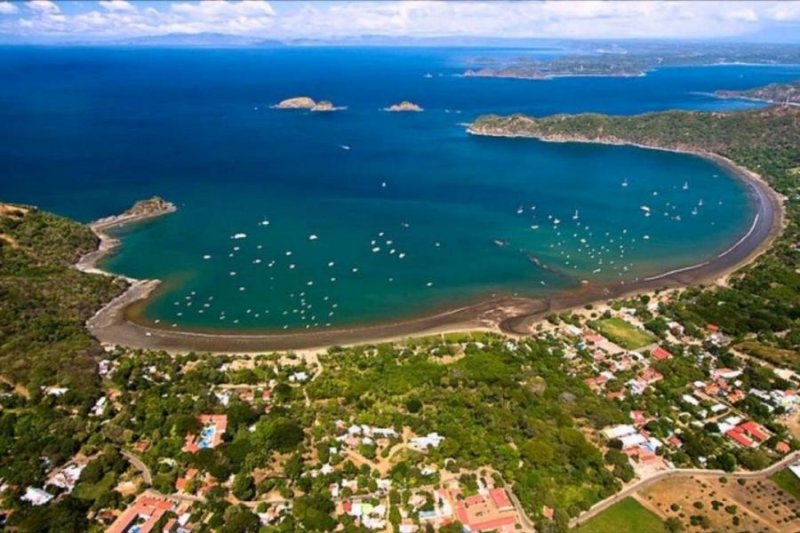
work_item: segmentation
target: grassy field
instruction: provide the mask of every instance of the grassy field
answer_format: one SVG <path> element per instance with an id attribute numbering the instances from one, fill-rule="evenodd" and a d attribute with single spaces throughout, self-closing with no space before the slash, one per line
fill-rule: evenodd
<path id="1" fill-rule="evenodd" d="M 756 341 L 744 341 L 735 347 L 743 352 L 766 361 L 774 365 L 779 366 L 798 367 L 798 362 L 800 358 L 796 351 L 774 347 L 762 344 Z"/>
<path id="2" fill-rule="evenodd" d="M 769 477 L 770 479 L 784 491 L 798 499 L 800 499 L 800 480 L 788 469 L 784 469 Z"/>
<path id="3" fill-rule="evenodd" d="M 661 533 L 666 531 L 660 518 L 642 506 L 635 499 L 628 497 L 596 516 L 586 523 L 575 529 L 581 533 L 639 533 L 643 532 L 654 533 Z"/>
<path id="4" fill-rule="evenodd" d="M 627 322 L 619 318 L 609 318 L 595 321 L 590 324 L 591 327 L 613 342 L 627 349 L 632 350 L 637 349 L 655 342 L 655 337 L 644 331 L 640 330 Z"/>

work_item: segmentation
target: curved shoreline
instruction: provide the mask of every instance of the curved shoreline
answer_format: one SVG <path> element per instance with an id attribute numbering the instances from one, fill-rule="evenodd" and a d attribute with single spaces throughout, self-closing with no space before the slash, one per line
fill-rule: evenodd
<path id="1" fill-rule="evenodd" d="M 130 309 L 136 304 L 140 305 L 159 285 L 159 280 L 128 280 L 131 284 L 128 290 L 98 311 L 86 324 L 90 331 L 103 344 L 181 352 L 196 351 L 205 352 L 246 353 L 301 349 L 320 349 L 331 346 L 375 342 L 387 342 L 410 337 L 470 330 L 480 330 L 522 335 L 530 333 L 531 326 L 547 314 L 610 299 L 656 290 L 681 287 L 719 280 L 751 262 L 768 248 L 784 228 L 785 210 L 781 196 L 771 188 L 761 176 L 715 153 L 625 142 L 617 139 L 597 139 L 560 137 L 548 138 L 531 135 L 517 135 L 468 130 L 471 135 L 530 138 L 545 142 L 579 142 L 596 144 L 625 145 L 695 155 L 707 159 L 728 170 L 733 176 L 749 186 L 756 205 L 756 215 L 750 230 L 727 250 L 701 263 L 640 279 L 628 280 L 608 285 L 587 284 L 575 290 L 558 293 L 546 298 L 502 297 L 480 300 L 472 304 L 410 319 L 346 328 L 293 333 L 221 333 L 186 331 L 136 323 L 131 317 Z M 113 275 L 98 268 L 95 263 L 119 245 L 119 241 L 105 232 L 113 227 L 166 214 L 159 212 L 136 218 L 111 217 L 89 225 L 101 240 L 100 247 L 80 260 L 77 266 L 83 271 Z"/>

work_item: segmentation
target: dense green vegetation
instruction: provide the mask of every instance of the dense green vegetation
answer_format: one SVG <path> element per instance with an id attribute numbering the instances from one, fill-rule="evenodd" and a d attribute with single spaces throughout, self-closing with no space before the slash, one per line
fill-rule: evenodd
<path id="1" fill-rule="evenodd" d="M 665 532 L 666 530 L 661 519 L 653 513 L 645 508 L 633 498 L 629 497 L 615 504 L 576 529 L 580 533 L 636 533 L 643 532 L 654 533 Z"/>
<path id="2" fill-rule="evenodd" d="M 120 283 L 108 277 L 84 274 L 72 268 L 72 264 L 83 254 L 97 248 L 97 238 L 88 228 L 63 218 L 34 209 L 17 209 L 0 203 L 0 277 L 0 372 L 6 380 L 26 387 L 31 395 L 38 397 L 42 385 L 60 385 L 68 387 L 76 394 L 90 395 L 97 384 L 95 361 L 92 355 L 98 353 L 99 347 L 85 329 L 84 322 L 100 307 L 122 289 Z"/>
<path id="3" fill-rule="evenodd" d="M 581 379 L 567 375 L 568 365 L 557 343 L 542 339 L 509 344 L 501 337 L 484 340 L 483 345 L 467 344 L 464 355 L 447 364 L 436 361 L 436 357 L 447 355 L 440 347 L 434 350 L 409 346 L 400 350 L 388 345 L 333 351 L 321 360 L 325 370 L 309 389 L 311 399 L 326 400 L 317 407 L 319 420 L 332 425 L 335 419 L 354 417 L 356 423 L 393 427 L 398 431 L 407 426 L 420 436 L 435 430 L 446 438 L 441 446 L 427 454 L 427 459 L 451 471 L 480 469 L 490 465 L 509 483 L 531 516 L 540 516 L 542 503 L 556 509 L 557 522 L 564 522 L 597 501 L 615 492 L 620 487 L 615 475 L 626 478 L 625 466 L 614 470 L 615 457 L 606 457 L 583 436 L 582 427 L 595 428 L 626 420 L 627 415 L 608 400 L 591 392 Z M 407 468 L 393 470 L 392 477 L 404 486 L 413 486 L 420 479 Z"/>
<path id="4" fill-rule="evenodd" d="M 492 115 L 479 117 L 470 128 L 479 133 L 515 135 L 557 139 L 636 143 L 643 145 L 714 152 L 762 175 L 774 189 L 786 197 L 787 228 L 770 250 L 749 267 L 743 269 L 732 279 L 729 287 L 706 290 L 699 288 L 684 291 L 679 301 L 663 311 L 690 328 L 701 329 L 710 323 L 720 326 L 724 333 L 738 338 L 754 333 L 762 346 L 796 351 L 800 345 L 800 253 L 798 249 L 800 210 L 797 169 L 800 165 L 800 107 L 784 106 L 749 111 L 718 113 L 672 111 L 626 117 L 595 114 L 561 115 L 537 119 L 520 115 L 501 117 Z M 793 366 L 798 367 L 800 361 L 795 360 Z"/>

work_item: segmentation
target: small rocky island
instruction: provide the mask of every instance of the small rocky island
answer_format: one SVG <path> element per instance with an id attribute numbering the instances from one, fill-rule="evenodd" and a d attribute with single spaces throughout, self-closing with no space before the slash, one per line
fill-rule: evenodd
<path id="1" fill-rule="evenodd" d="M 346 109 L 345 107 L 339 106 L 334 106 L 332 102 L 327 100 L 316 101 L 310 97 L 302 96 L 300 97 L 295 97 L 283 100 L 273 107 L 276 109 L 287 109 L 291 110 L 302 109 L 309 110 L 313 112 L 328 112 Z"/>
<path id="2" fill-rule="evenodd" d="M 383 109 L 388 112 L 422 112 L 423 108 L 417 104 L 406 100 L 397 104 L 393 104 L 386 108 Z"/>

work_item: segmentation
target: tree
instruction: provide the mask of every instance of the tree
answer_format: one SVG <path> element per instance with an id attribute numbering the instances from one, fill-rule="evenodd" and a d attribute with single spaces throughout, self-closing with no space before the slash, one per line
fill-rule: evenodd
<path id="1" fill-rule="evenodd" d="M 334 504 L 328 497 L 316 494 L 305 495 L 295 499 L 292 510 L 292 513 L 296 520 L 303 524 L 306 529 L 313 531 L 330 531 L 336 526 L 336 522 L 330 515 L 335 508 Z"/>
<path id="2" fill-rule="evenodd" d="M 678 533 L 684 530 L 682 523 L 680 519 L 676 517 L 670 517 L 664 522 L 664 526 L 668 533 Z"/>
<path id="3" fill-rule="evenodd" d="M 254 533 L 258 531 L 260 527 L 259 517 L 247 508 L 241 505 L 227 507 L 224 513 L 224 523 L 221 529 L 222 533 Z"/>
<path id="4" fill-rule="evenodd" d="M 253 499 L 255 490 L 254 481 L 252 476 L 248 472 L 242 471 L 235 476 L 232 487 L 232 492 L 239 500 L 248 501 Z"/>
<path id="5" fill-rule="evenodd" d="M 406 409 L 411 413 L 418 413 L 422 409 L 423 405 L 421 401 L 415 397 L 410 399 L 406 403 Z"/>

